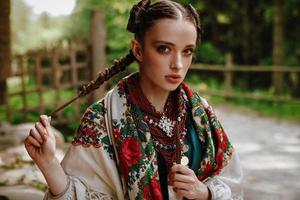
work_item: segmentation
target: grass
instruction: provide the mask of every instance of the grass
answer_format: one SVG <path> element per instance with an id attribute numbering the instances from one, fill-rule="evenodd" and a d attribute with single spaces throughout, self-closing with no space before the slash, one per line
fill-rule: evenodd
<path id="1" fill-rule="evenodd" d="M 71 89 L 66 89 L 60 90 L 59 97 L 54 89 L 50 89 L 45 92 L 42 95 L 43 100 L 45 105 L 54 105 L 50 107 L 46 107 L 44 114 L 48 114 L 55 109 L 55 103 L 60 105 L 70 99 L 76 95 L 75 91 Z M 64 134 L 65 138 L 69 138 L 73 137 L 75 131 L 79 124 L 80 120 L 80 116 L 76 117 L 75 115 L 75 111 L 77 104 L 72 104 L 67 107 L 61 111 L 63 118 L 67 118 L 70 122 L 66 125 L 62 126 L 55 126 Z M 40 99 L 39 94 L 35 93 L 30 93 L 26 95 L 27 107 L 28 109 L 35 108 L 39 106 Z M 9 98 L 9 107 L 15 109 L 13 110 L 18 110 L 23 109 L 24 105 L 23 104 L 23 100 L 21 95 L 17 95 Z M 16 92 L 21 91 L 20 81 L 15 79 L 8 81 L 8 90 L 10 94 Z M 16 124 L 23 123 L 24 121 L 22 112 L 13 112 L 11 118 L 11 123 Z M 25 122 L 36 122 L 39 118 L 40 113 L 39 113 L 38 109 L 28 113 L 28 118 Z M 7 121 L 6 116 L 6 109 L 4 105 L 0 105 L 0 122 L 4 122 Z M 26 79 L 26 90 L 32 89 L 36 88 L 35 82 L 30 79 Z M 79 100 L 80 108 L 85 108 L 83 100 Z"/>
<path id="2" fill-rule="evenodd" d="M 247 114 L 248 113 L 254 113 L 261 116 L 266 117 L 289 121 L 297 123 L 300 123 L 300 104 L 283 103 L 273 102 L 269 102 L 260 100 L 244 99 L 226 99 L 223 97 L 211 96 L 207 96 L 212 104 L 216 106 L 217 105 L 226 105 L 230 106 L 231 109 Z"/>

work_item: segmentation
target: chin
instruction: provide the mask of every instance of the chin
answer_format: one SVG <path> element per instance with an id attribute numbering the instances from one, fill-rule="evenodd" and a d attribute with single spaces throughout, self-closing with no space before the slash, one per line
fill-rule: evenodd
<path id="1" fill-rule="evenodd" d="M 180 84 L 175 84 L 177 85 L 173 84 L 172 85 L 166 84 L 166 86 L 162 88 L 169 92 L 174 91 L 177 89 Z"/>

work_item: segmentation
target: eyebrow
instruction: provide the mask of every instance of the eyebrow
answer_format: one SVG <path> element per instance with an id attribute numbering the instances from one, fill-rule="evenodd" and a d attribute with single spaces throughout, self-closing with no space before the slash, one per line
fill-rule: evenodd
<path id="1" fill-rule="evenodd" d="M 160 43 L 165 44 L 172 46 L 176 46 L 174 43 L 161 40 L 158 40 L 153 42 L 155 44 L 159 43 L 162 44 Z M 189 44 L 191 45 L 186 45 L 186 47 L 190 47 L 194 48 L 197 46 L 194 44 Z"/>

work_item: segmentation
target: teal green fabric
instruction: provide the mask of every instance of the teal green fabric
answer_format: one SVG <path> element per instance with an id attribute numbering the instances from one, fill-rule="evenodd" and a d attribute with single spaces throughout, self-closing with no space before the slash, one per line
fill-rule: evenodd
<path id="1" fill-rule="evenodd" d="M 187 132 L 186 136 L 185 145 L 188 145 L 189 147 L 187 152 L 185 152 L 185 155 L 188 157 L 189 161 L 189 168 L 193 170 L 198 177 L 198 170 L 200 165 L 201 155 L 201 145 L 200 141 L 197 136 L 197 134 L 192 123 L 193 123 L 190 113 L 189 112 L 187 118 L 186 123 Z"/>
<path id="2" fill-rule="evenodd" d="M 186 122 L 186 126 L 187 130 L 186 139 L 183 144 L 190 146 L 189 147 L 188 151 L 183 154 L 188 157 L 189 161 L 189 165 L 188 163 L 189 168 L 193 170 L 197 176 L 199 175 L 198 170 L 200 165 L 201 155 L 201 145 L 200 141 L 197 136 L 196 132 L 193 125 L 193 121 L 190 113 L 188 113 Z M 168 175 L 167 169 L 164 158 L 157 151 L 158 157 L 158 168 L 160 179 L 160 183 L 162 195 L 164 200 L 169 200 L 167 184 L 168 186 L 167 179 L 167 173 Z"/>

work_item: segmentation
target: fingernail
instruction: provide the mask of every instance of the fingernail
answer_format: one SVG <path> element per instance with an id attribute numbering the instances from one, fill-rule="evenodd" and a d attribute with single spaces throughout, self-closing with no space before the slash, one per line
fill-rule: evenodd
<path id="1" fill-rule="evenodd" d="M 49 126 L 51 121 L 51 116 L 48 117 L 47 125 Z"/>

